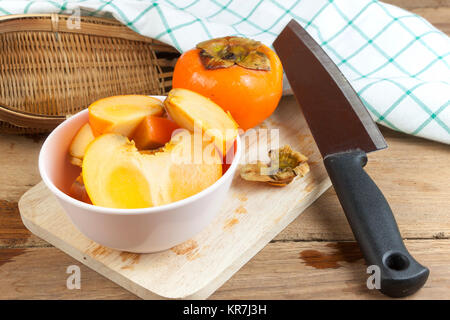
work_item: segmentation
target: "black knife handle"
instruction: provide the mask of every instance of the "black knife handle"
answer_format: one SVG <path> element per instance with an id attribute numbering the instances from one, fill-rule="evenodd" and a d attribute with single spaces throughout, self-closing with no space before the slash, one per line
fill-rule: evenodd
<path id="1" fill-rule="evenodd" d="M 359 150 L 354 150 L 325 156 L 324 163 L 357 242 L 368 265 L 377 265 L 380 269 L 380 291 L 386 295 L 393 297 L 403 297 L 412 294 L 421 288 L 428 278 L 429 270 L 417 262 L 409 253 L 405 247 L 389 204 L 377 186 L 363 168 L 367 162 L 366 152 Z"/>

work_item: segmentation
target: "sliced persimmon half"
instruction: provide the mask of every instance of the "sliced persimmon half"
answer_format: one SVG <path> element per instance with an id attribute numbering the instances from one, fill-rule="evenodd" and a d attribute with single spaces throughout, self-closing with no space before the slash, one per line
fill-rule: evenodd
<path id="1" fill-rule="evenodd" d="M 217 155 L 214 161 L 201 161 L 196 163 L 189 157 L 195 147 L 193 143 L 193 135 L 186 130 L 175 135 L 170 142 L 161 149 L 151 154 L 140 153 L 132 142 L 126 137 L 119 134 L 104 134 L 95 139 L 88 147 L 84 157 L 82 171 L 84 184 L 89 197 L 94 205 L 115 208 L 142 208 L 162 205 L 183 199 L 198 193 L 218 180 L 222 174 L 221 158 Z"/>

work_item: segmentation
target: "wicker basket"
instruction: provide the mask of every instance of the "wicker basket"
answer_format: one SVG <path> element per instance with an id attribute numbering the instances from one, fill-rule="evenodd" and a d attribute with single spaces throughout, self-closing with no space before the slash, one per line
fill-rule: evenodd
<path id="1" fill-rule="evenodd" d="M 40 15 L 15 15 L 0 17 L 0 131 L 12 133 L 36 133 L 49 131 L 63 121 L 67 115 L 73 114 L 85 108 L 95 100 L 108 96 L 122 94 L 146 94 L 163 95 L 170 89 L 173 69 L 178 53 L 174 48 L 155 40 L 140 35 L 115 20 L 102 18 L 81 17 L 80 28 L 73 29 L 68 15 L 44 14 Z"/>

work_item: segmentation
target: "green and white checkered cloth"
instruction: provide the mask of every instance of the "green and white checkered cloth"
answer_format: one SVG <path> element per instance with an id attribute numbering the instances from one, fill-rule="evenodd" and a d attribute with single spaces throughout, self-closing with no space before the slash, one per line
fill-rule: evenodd
<path id="1" fill-rule="evenodd" d="M 249 37 L 270 45 L 281 30 L 294 17 L 325 50 L 352 84 L 373 117 L 378 123 L 399 131 L 450 144 L 450 38 L 435 28 L 423 18 L 394 6 L 371 0 L 216 0 L 104 1 L 100 0 L 70 1 L 29 1 L 7 0 L 0 2 L 0 15 L 23 13 L 73 13 L 80 7 L 82 14 L 112 16 L 137 32 L 172 45 L 183 52 L 193 47 L 201 40 L 229 35 Z"/>

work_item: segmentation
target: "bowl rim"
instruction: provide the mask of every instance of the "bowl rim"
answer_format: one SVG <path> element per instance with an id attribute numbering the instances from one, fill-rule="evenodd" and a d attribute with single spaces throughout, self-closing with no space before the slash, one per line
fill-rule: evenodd
<path id="1" fill-rule="evenodd" d="M 47 187 L 59 198 L 79 208 L 90 211 L 95 211 L 102 214 L 119 215 L 134 215 L 155 214 L 164 211 L 175 209 L 181 207 L 198 200 L 210 193 L 213 192 L 228 179 L 230 175 L 234 175 L 237 166 L 238 166 L 242 150 L 241 149 L 241 142 L 239 133 L 236 138 L 236 151 L 232 163 L 225 173 L 218 180 L 208 187 L 198 193 L 184 199 L 158 206 L 153 207 L 129 209 L 102 207 L 80 201 L 71 197 L 56 187 L 49 177 L 45 169 L 44 158 L 44 152 L 49 144 L 52 137 L 58 135 L 68 123 L 88 112 L 88 109 L 86 108 L 67 119 L 55 128 L 48 136 L 40 149 L 38 163 L 39 171 L 42 179 Z M 151 96 L 161 100 L 165 98 L 165 96 Z"/>

